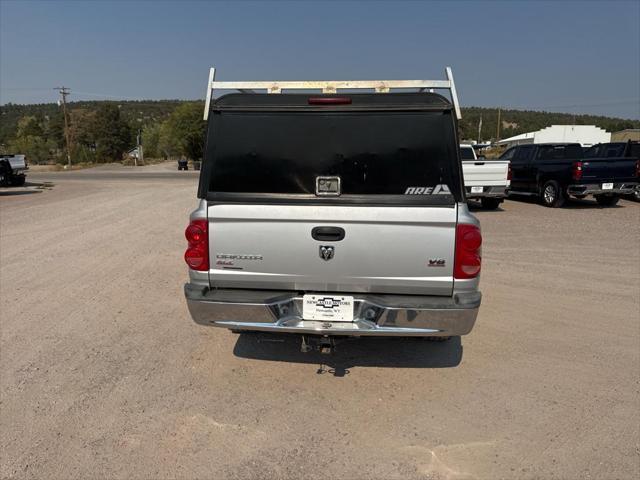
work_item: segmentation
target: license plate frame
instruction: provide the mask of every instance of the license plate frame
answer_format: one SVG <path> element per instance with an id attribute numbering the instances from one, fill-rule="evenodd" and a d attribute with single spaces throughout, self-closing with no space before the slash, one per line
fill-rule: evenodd
<path id="1" fill-rule="evenodd" d="M 318 294 L 305 294 L 303 297 L 303 307 L 302 316 L 304 320 L 308 320 L 332 322 L 353 322 L 354 316 L 354 297 L 350 296 Z"/>
<path id="2" fill-rule="evenodd" d="M 614 188 L 614 184 L 612 183 L 602 183 L 602 190 L 612 190 Z"/>
<path id="3" fill-rule="evenodd" d="M 471 192 L 469 193 L 483 193 L 483 187 L 481 186 L 471 186 Z"/>

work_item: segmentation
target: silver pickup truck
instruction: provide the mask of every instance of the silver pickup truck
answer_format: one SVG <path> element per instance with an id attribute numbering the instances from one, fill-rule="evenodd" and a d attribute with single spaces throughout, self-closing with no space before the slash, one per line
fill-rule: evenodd
<path id="1" fill-rule="evenodd" d="M 436 81 L 334 82 L 216 82 L 210 77 L 209 88 L 241 89 L 213 100 L 208 93 L 205 115 L 208 119 L 205 157 L 198 187 L 199 207 L 192 213 L 185 233 L 188 245 L 184 258 L 189 268 L 189 281 L 183 289 L 194 322 L 239 331 L 285 332 L 324 336 L 404 336 L 445 337 L 468 334 L 475 322 L 481 300 L 479 285 L 482 240 L 478 221 L 467 209 L 459 154 L 456 116 L 459 111 L 453 80 L 448 68 L 449 79 Z M 435 92 L 389 92 L 396 87 L 451 88 L 453 102 Z M 320 88 L 324 93 L 283 93 L 274 95 L 254 92 L 262 87 L 276 94 L 283 89 Z M 345 85 L 351 89 L 369 87 L 376 92 L 339 94 L 335 91 Z"/>

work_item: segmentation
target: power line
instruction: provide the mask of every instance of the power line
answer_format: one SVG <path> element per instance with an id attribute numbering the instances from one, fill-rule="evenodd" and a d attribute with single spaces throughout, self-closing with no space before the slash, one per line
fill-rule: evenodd
<path id="1" fill-rule="evenodd" d="M 41 88 L 21 88 L 5 87 L 1 87 L 0 85 L 0 91 L 49 91 L 51 87 Z"/>
<path id="2" fill-rule="evenodd" d="M 532 107 L 536 109 L 581 109 L 583 110 L 587 108 L 602 107 L 615 106 L 619 105 L 638 106 L 640 105 L 640 99 L 635 101 L 628 101 L 612 102 L 593 104 L 585 104 L 563 105 L 541 106 Z M 532 108 L 531 106 L 526 108 Z"/>
<path id="3" fill-rule="evenodd" d="M 602 107 L 616 105 L 640 105 L 640 98 L 631 98 L 627 99 L 623 99 L 614 101 L 609 101 L 597 103 L 584 103 L 561 105 L 531 105 L 527 106 L 517 105 L 510 105 L 509 108 L 521 110 L 536 110 L 545 109 L 568 108 Z M 494 107 L 484 107 L 487 108 L 496 108 Z"/>
<path id="4" fill-rule="evenodd" d="M 75 94 L 80 95 L 97 97 L 106 98 L 110 98 L 118 100 L 130 100 L 139 101 L 140 99 L 134 97 L 130 97 L 118 95 L 105 94 L 97 93 L 85 92 L 79 91 L 75 91 Z"/>
<path id="5" fill-rule="evenodd" d="M 137 101 L 144 100 L 137 97 L 133 97 L 120 95 L 108 94 L 104 93 L 86 92 L 74 90 L 74 95 L 90 96 L 95 97 L 105 98 L 109 98 L 117 100 L 130 100 Z M 24 88 L 4 87 L 0 86 L 0 91 L 6 92 L 13 91 L 45 91 L 50 90 L 50 87 L 44 88 Z M 57 89 L 61 87 L 57 87 Z"/>

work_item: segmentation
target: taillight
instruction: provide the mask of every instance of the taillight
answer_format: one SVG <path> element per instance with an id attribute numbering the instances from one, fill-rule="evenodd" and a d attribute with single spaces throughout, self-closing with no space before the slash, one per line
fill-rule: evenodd
<path id="1" fill-rule="evenodd" d="M 640 160 L 637 160 L 636 163 L 636 171 L 635 173 L 636 177 L 640 178 Z"/>
<path id="2" fill-rule="evenodd" d="M 201 271 L 209 271 L 208 238 L 208 220 L 192 220 L 185 231 L 185 236 L 188 242 L 188 247 L 184 255 L 185 261 L 190 269 Z"/>
<path id="3" fill-rule="evenodd" d="M 454 269 L 454 277 L 457 279 L 466 279 L 475 278 L 480 273 L 481 265 L 481 250 L 482 238 L 480 228 L 475 225 L 467 224 L 458 224 L 456 230 L 455 260 Z"/>
<path id="4" fill-rule="evenodd" d="M 512 170 L 511 163 L 508 164 L 507 180 L 510 181 L 512 180 Z"/>
<path id="5" fill-rule="evenodd" d="M 583 172 L 583 164 L 581 161 L 577 161 L 572 163 L 572 176 L 573 180 L 577 181 L 581 180 Z"/>

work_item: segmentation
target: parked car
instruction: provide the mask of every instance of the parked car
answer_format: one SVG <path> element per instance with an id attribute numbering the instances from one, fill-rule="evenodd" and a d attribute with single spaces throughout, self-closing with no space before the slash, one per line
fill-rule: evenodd
<path id="1" fill-rule="evenodd" d="M 484 209 L 495 209 L 503 202 L 507 195 L 510 184 L 510 162 L 506 160 L 488 160 L 483 157 L 478 158 L 472 145 L 466 144 L 460 144 L 460 153 L 462 161 L 463 175 L 467 199 L 479 199 Z"/>
<path id="2" fill-rule="evenodd" d="M 26 172 L 28 168 L 27 160 L 25 155 L 16 155 L 12 154 L 10 155 L 0 155 L 0 186 L 21 186 L 25 184 L 26 180 Z"/>
<path id="3" fill-rule="evenodd" d="M 598 155 L 586 158 L 581 145 L 577 143 L 522 144 L 509 149 L 499 158 L 511 161 L 512 175 L 510 194 L 537 196 L 546 207 L 561 207 L 568 196 L 584 198 L 588 195 L 592 195 L 601 206 L 612 206 L 616 204 L 620 195 L 633 193 L 638 185 L 638 160 L 630 157 L 603 157 Z"/>
<path id="4" fill-rule="evenodd" d="M 628 141 L 626 142 L 619 142 L 603 143 L 595 145 L 585 150 L 584 155 L 585 160 L 593 158 L 616 158 L 635 159 L 637 167 L 636 172 L 636 177 L 639 184 L 632 193 L 625 193 L 624 196 L 635 201 L 640 201 L 640 142 L 636 141 Z"/>
<path id="5" fill-rule="evenodd" d="M 478 220 L 470 213 L 465 202 L 457 138 L 456 104 L 435 93 L 283 94 L 238 93 L 210 100 L 205 156 L 198 187 L 199 207 L 192 213 L 185 234 L 189 244 L 184 257 L 189 269 L 189 282 L 183 287 L 191 317 L 199 324 L 223 327 L 236 331 L 259 331 L 297 333 L 322 339 L 338 336 L 417 336 L 446 338 L 471 332 L 481 301 L 479 286 L 482 239 Z M 262 88 L 243 81 L 242 88 Z"/>
<path id="6" fill-rule="evenodd" d="M 188 169 L 188 160 L 183 158 L 178 160 L 178 171 L 183 170 L 187 171 Z"/>

